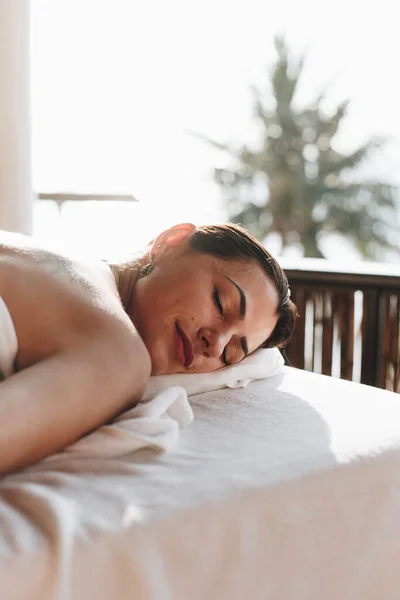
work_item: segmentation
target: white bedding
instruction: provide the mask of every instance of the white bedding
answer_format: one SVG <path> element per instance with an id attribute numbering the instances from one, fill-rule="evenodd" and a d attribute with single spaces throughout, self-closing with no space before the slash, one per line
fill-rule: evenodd
<path id="1" fill-rule="evenodd" d="M 232 389 L 203 393 L 190 399 L 196 419 L 182 432 L 179 444 L 165 455 L 145 450 L 114 459 L 62 455 L 0 481 L 0 597 L 27 600 L 147 599 L 189 600 L 293 600 L 398 600 L 400 587 L 400 570 L 397 565 L 400 548 L 400 398 L 395 394 L 285 367 L 282 374 L 268 380 L 251 383 L 246 389 Z"/>

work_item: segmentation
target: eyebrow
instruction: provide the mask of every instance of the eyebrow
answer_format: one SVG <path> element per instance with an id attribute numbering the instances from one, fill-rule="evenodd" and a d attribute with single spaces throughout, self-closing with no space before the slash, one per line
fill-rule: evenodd
<path id="1" fill-rule="evenodd" d="M 240 297 L 240 307 L 239 311 L 240 319 L 243 320 L 246 314 L 246 295 L 238 284 L 232 279 L 225 274 L 226 279 L 227 279 L 235 286 L 239 293 Z M 249 355 L 248 354 L 248 346 L 246 337 L 240 337 L 240 343 L 245 356 Z"/>
<path id="2" fill-rule="evenodd" d="M 235 286 L 239 293 L 240 297 L 240 308 L 239 315 L 240 313 L 240 318 L 242 321 L 245 317 L 246 313 L 246 297 L 243 291 L 239 285 L 232 279 L 229 276 L 225 275 L 226 279 L 227 279 Z"/>

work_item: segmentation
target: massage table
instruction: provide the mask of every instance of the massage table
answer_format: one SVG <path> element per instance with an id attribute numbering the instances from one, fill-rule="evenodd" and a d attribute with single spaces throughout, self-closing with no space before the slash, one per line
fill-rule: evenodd
<path id="1" fill-rule="evenodd" d="M 0 481 L 0 597 L 5 600 L 112 600 L 243 600 L 397 600 L 400 596 L 400 400 L 397 394 L 284 366 L 277 375 L 250 383 L 245 389 L 223 389 L 190 396 L 195 421 L 181 431 L 178 443 L 164 454 L 148 448 L 118 457 L 100 457 L 63 453 L 17 473 L 6 476 Z"/>

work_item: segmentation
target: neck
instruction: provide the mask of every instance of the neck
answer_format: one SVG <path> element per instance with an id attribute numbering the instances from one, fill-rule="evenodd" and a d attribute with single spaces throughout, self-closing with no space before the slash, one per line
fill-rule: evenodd
<path id="1" fill-rule="evenodd" d="M 116 286 L 123 307 L 126 312 L 132 299 L 133 291 L 136 284 L 141 266 L 140 261 L 136 261 L 128 264 L 109 264 L 109 266 L 113 275 Z"/>

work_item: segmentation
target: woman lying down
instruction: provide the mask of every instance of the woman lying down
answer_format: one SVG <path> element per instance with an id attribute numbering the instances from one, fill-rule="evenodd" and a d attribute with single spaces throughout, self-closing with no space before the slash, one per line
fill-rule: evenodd
<path id="1" fill-rule="evenodd" d="M 85 263 L 33 246 L 31 239 L 7 234 L 7 243 L 0 243 L 0 295 L 14 325 L 18 347 L 12 375 L 0 383 L 0 472 L 4 473 L 27 465 L 64 448 L 85 434 L 114 418 L 140 400 L 151 375 L 210 372 L 240 361 L 260 347 L 285 347 L 292 334 L 296 318 L 296 308 L 290 299 L 287 279 L 277 262 L 246 230 L 236 225 L 195 226 L 191 224 L 179 224 L 160 234 L 142 256 L 131 262 L 122 264 Z"/>

